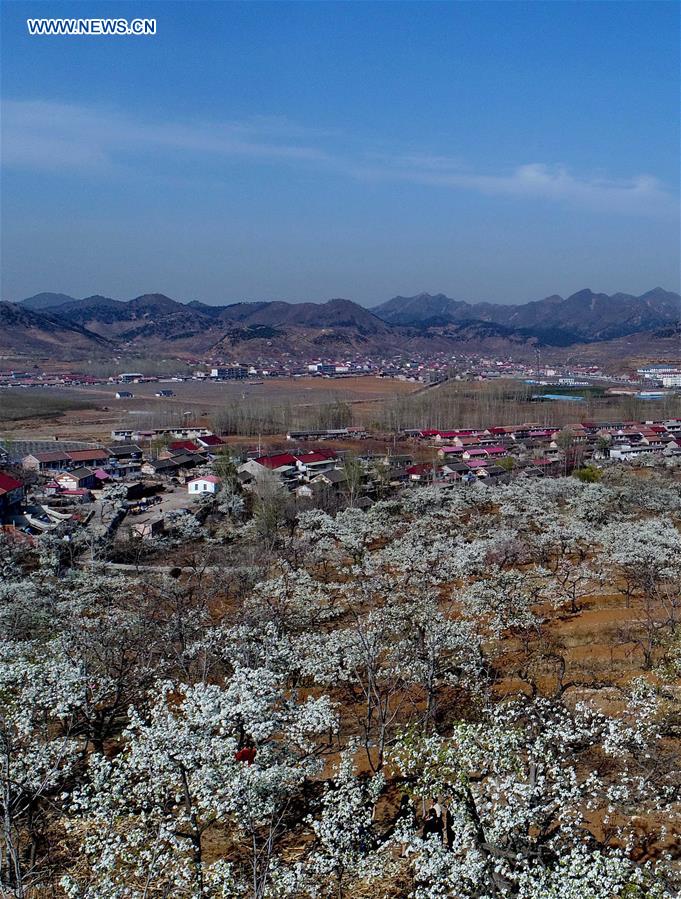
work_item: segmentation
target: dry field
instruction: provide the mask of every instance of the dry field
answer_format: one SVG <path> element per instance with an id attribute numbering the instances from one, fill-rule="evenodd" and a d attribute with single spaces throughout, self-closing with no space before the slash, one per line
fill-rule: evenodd
<path id="1" fill-rule="evenodd" d="M 542 425 L 564 426 L 582 420 L 608 420 L 617 421 L 659 419 L 681 416 L 681 395 L 671 396 L 663 401 L 642 401 L 630 396 L 589 395 L 584 402 L 532 402 L 529 397 L 537 389 L 518 381 L 450 382 L 429 388 L 413 383 L 367 376 L 333 379 L 308 377 L 266 380 L 262 383 L 244 382 L 160 382 L 130 385 L 133 399 L 115 400 L 117 385 L 29 390 L 15 389 L 0 391 L 0 433 L 18 439 L 59 437 L 86 440 L 108 440 L 112 429 L 162 427 L 191 422 L 222 432 L 271 442 L 290 429 L 338 427 L 350 424 L 363 426 L 377 434 L 390 434 L 404 427 L 471 427 L 532 422 Z M 175 396 L 162 399 L 154 396 L 161 389 L 171 389 Z M 3 402 L 12 410 L 3 416 Z M 21 418 L 24 404 L 27 415 Z"/>
<path id="2" fill-rule="evenodd" d="M 12 394 L 32 400 L 26 405 L 31 415 L 19 419 L 15 410 L 11 417 L 2 415 L 2 397 L 6 394 L 0 394 L 0 430 L 18 439 L 23 439 L 69 435 L 75 439 L 106 439 L 113 428 L 163 426 L 189 421 L 209 426 L 222 410 L 289 407 L 299 413 L 332 404 L 349 404 L 359 419 L 363 418 L 362 409 L 369 409 L 388 400 L 414 392 L 418 387 L 412 383 L 373 377 L 354 377 L 338 379 L 306 378 L 274 379 L 258 384 L 250 382 L 161 382 L 131 385 L 127 387 L 135 396 L 131 399 L 117 400 L 114 395 L 119 385 L 98 385 L 93 387 L 45 388 L 38 390 L 12 390 Z M 54 414 L 54 407 L 66 406 L 69 401 L 91 406 L 85 409 L 72 409 Z M 154 395 L 160 389 L 171 389 L 176 396 L 162 399 Z M 40 410 L 41 400 L 45 408 Z"/>

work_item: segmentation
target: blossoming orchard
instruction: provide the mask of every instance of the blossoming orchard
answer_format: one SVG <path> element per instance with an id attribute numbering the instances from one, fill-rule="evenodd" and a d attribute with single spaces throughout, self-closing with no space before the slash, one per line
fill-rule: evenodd
<path id="1" fill-rule="evenodd" d="M 192 512 L 181 512 L 162 539 L 169 564 L 106 566 L 95 547 L 86 566 L 70 543 L 48 535 L 38 542 L 2 541 L 0 556 L 0 893 L 6 897 L 90 899 L 401 899 L 674 899 L 681 888 L 681 484 L 677 469 L 609 470 L 597 484 L 570 477 L 517 481 L 489 490 L 478 484 L 452 491 L 428 486 L 358 509 L 286 513 L 245 508 L 237 480 L 200 502 L 201 514 L 230 518 L 230 528 L 200 528 Z"/>

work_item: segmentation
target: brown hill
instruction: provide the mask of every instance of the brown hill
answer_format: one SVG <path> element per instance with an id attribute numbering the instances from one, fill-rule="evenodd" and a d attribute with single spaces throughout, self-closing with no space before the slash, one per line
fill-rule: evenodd
<path id="1" fill-rule="evenodd" d="M 541 344 L 555 346 L 567 346 L 583 342 L 609 340 L 645 331 L 652 331 L 678 322 L 681 317 L 681 296 L 658 287 L 640 296 L 622 293 L 609 295 L 584 289 L 566 298 L 554 294 L 541 300 L 519 305 L 482 303 L 475 304 L 454 300 L 443 295 L 420 294 L 414 297 L 396 297 L 374 308 L 375 313 L 389 323 L 404 325 L 430 327 L 465 321 L 477 321 L 492 322 L 517 331 L 522 336 L 534 338 Z"/>
<path id="2" fill-rule="evenodd" d="M 0 353 L 5 355 L 20 354 L 45 357 L 58 360 L 76 358 L 91 354 L 101 355 L 103 351 L 111 351 L 114 347 L 110 341 L 76 324 L 69 323 L 51 313 L 33 311 L 16 304 L 0 302 Z"/>
<path id="3" fill-rule="evenodd" d="M 123 353 L 161 353 L 173 355 L 304 356 L 354 352 L 382 356 L 414 352 L 488 352 L 530 358 L 539 346 L 580 350 L 586 344 L 595 346 L 594 355 L 608 355 L 608 344 L 614 341 L 615 351 L 629 350 L 639 340 L 651 352 L 659 344 L 664 355 L 677 338 L 681 297 L 658 288 L 638 297 L 628 294 L 604 295 L 585 290 L 565 299 L 557 295 L 522 305 L 471 304 L 452 300 L 443 294 L 397 297 L 372 311 L 344 298 L 321 303 L 260 302 L 213 306 L 194 301 L 186 305 L 161 294 L 146 294 L 126 302 L 98 295 L 59 303 L 60 294 L 41 294 L 20 305 L 7 304 L 4 347 L 16 353 L 52 353 L 59 359 L 109 346 Z M 26 308 L 36 304 L 49 307 L 41 310 Z"/>

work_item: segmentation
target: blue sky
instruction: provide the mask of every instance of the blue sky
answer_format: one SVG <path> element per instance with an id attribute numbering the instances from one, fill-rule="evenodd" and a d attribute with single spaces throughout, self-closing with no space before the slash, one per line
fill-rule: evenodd
<path id="1" fill-rule="evenodd" d="M 261 299 L 322 300 L 341 295 L 371 306 L 396 294 L 443 291 L 459 299 L 518 302 L 581 289 L 641 292 L 657 285 L 679 289 L 679 4 L 622 2 L 308 3 L 157 2 L 153 3 L 5 3 L 2 7 L 2 298 L 14 300 L 44 290 L 125 298 L 151 291 L 214 303 Z M 29 37 L 25 20 L 34 17 L 155 17 L 158 34 L 148 37 Z"/>

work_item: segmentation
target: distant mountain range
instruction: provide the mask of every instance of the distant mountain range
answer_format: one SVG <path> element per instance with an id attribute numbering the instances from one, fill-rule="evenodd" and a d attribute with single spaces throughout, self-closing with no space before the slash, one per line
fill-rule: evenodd
<path id="1" fill-rule="evenodd" d="M 98 295 L 79 299 L 56 293 L 42 293 L 17 303 L 0 303 L 0 352 L 67 358 L 108 352 L 142 354 L 162 352 L 167 356 L 273 356 L 283 352 L 295 355 L 339 355 L 353 351 L 387 355 L 420 351 L 448 351 L 533 352 L 536 347 L 569 347 L 575 345 L 605 343 L 640 334 L 647 341 L 676 341 L 681 317 L 681 295 L 657 288 L 639 296 L 619 292 L 611 296 L 586 289 L 565 298 L 557 295 L 520 305 L 481 303 L 473 304 L 441 295 L 398 296 L 369 310 L 344 298 L 321 303 L 258 302 L 213 306 L 195 301 L 185 304 L 160 294 L 147 294 L 125 302 Z"/>
<path id="2" fill-rule="evenodd" d="M 655 330 L 678 321 L 680 316 L 681 299 L 679 295 L 658 287 L 640 296 L 622 293 L 609 295 L 584 289 L 566 298 L 556 295 L 521 305 L 508 305 L 484 303 L 475 304 L 454 300 L 442 294 L 421 294 L 414 297 L 396 297 L 376 307 L 372 311 L 386 322 L 397 325 L 419 325 L 425 327 L 440 327 L 459 322 L 481 321 L 499 324 L 536 339 L 544 345 L 565 346 L 580 342 L 589 342 L 613 339 L 641 331 Z"/>

